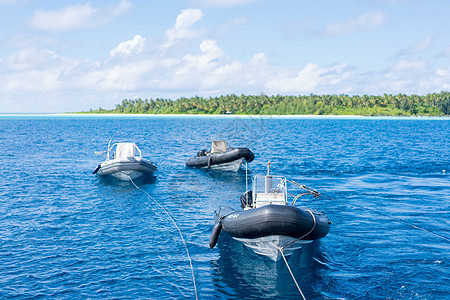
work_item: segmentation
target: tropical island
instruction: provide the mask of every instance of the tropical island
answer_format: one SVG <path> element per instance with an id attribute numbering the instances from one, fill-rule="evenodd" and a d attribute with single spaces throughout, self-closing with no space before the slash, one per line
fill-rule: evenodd
<path id="1" fill-rule="evenodd" d="M 227 114 L 250 115 L 351 115 L 374 116 L 450 116 L 450 92 L 443 91 L 439 93 L 434 93 L 421 96 L 400 94 L 396 95 L 388 94 L 381 96 L 365 95 L 361 96 L 333 95 L 286 96 L 278 95 L 268 96 L 263 94 L 259 95 L 237 95 L 233 94 L 224 96 L 205 98 L 201 97 L 181 98 L 174 100 L 158 98 L 154 99 L 124 99 L 121 104 L 117 104 L 114 109 L 106 110 L 101 108 L 82 113 L 142 114 Z"/>

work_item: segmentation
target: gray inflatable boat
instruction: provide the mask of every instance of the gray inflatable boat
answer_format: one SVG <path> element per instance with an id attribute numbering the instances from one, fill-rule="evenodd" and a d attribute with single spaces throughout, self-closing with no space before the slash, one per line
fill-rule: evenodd
<path id="1" fill-rule="evenodd" d="M 298 197 L 294 198 L 292 205 L 288 205 L 287 196 L 286 180 L 285 176 L 256 175 L 253 181 L 253 191 L 248 191 L 241 196 L 241 206 L 243 210 L 238 211 L 228 207 L 222 207 L 215 211 L 215 226 L 211 235 L 210 244 L 211 249 L 216 245 L 221 230 L 240 241 L 259 254 L 267 256 L 276 261 L 281 257 L 280 248 L 286 257 L 296 250 L 300 249 L 302 245 L 323 237 L 329 232 L 331 223 L 328 217 L 324 214 L 312 209 L 298 207 L 294 206 Z M 310 188 L 307 194 L 320 195 Z"/>

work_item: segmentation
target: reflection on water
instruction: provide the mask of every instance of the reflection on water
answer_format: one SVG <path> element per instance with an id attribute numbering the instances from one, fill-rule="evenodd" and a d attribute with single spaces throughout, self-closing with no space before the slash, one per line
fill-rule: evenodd
<path id="1" fill-rule="evenodd" d="M 38 117 L 0 118 L 0 247 L 0 298 L 90 298 L 177 299 L 193 296 L 191 271 L 179 234 L 160 207 L 130 183 L 98 177 L 91 172 L 100 161 L 93 151 L 102 149 L 109 139 L 135 141 L 148 158 L 159 164 L 155 177 L 136 183 L 170 212 L 182 231 L 192 257 L 200 299 L 262 299 L 266 298 L 297 299 L 299 294 L 283 261 L 276 262 L 258 255 L 222 232 L 216 248 L 210 249 L 208 243 L 214 223 L 214 211 L 221 205 L 239 209 L 239 198 L 246 188 L 245 169 L 235 173 L 185 168 L 185 161 L 196 153 L 210 137 L 226 139 L 230 145 L 248 147 L 257 155 L 250 166 L 249 180 L 256 173 L 266 173 L 269 159 L 274 175 L 282 175 L 319 191 L 323 195 L 317 199 L 306 198 L 299 204 L 325 212 L 333 222 L 329 233 L 325 238 L 307 245 L 287 259 L 306 299 L 447 299 L 449 294 L 450 269 L 448 242 L 426 232 L 391 220 L 388 215 L 449 237 L 450 152 L 450 119 L 409 118 L 397 119 L 360 118 L 356 119 L 292 119 L 272 118 L 261 119 L 151 117 L 147 118 L 116 118 Z M 373 209 L 384 216 L 351 205 Z M 351 206 L 335 200 L 341 198 Z"/>
<path id="2" fill-rule="evenodd" d="M 215 277 L 221 278 L 221 281 L 215 281 L 216 288 L 224 291 L 229 296 L 238 296 L 244 299 L 269 299 L 275 297 L 286 297 L 299 298 L 300 295 L 290 274 L 283 260 L 276 262 L 264 256 L 256 254 L 242 243 L 233 239 L 228 235 L 224 233 L 220 238 L 217 246 L 219 250 L 219 258 L 211 263 Z M 306 298 L 316 298 L 320 296 L 320 293 L 315 293 L 313 288 L 321 279 L 321 272 L 327 268 L 327 260 L 320 250 L 320 241 L 314 241 L 314 242 L 303 246 L 302 249 L 295 251 L 287 260 L 293 272 L 295 277 L 301 288 L 308 286 L 306 295 Z"/>
<path id="3" fill-rule="evenodd" d="M 98 181 L 100 184 L 110 186 L 129 186 L 133 184 L 130 181 L 120 180 L 111 175 L 97 175 Z M 133 181 L 136 185 L 141 186 L 149 184 L 153 184 L 157 181 L 157 176 L 153 175 L 152 176 L 145 175 L 133 180 Z"/>

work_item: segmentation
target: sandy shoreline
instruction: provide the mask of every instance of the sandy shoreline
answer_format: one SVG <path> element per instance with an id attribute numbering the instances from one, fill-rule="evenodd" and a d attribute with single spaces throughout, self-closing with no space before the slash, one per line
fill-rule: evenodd
<path id="1" fill-rule="evenodd" d="M 128 117 L 139 118 L 248 118 L 252 119 L 257 118 L 272 119 L 450 119 L 450 117 L 446 116 L 441 117 L 437 116 L 372 116 L 350 115 L 241 115 L 235 114 L 223 115 L 201 114 L 117 114 L 107 113 L 103 114 L 89 113 L 0 113 L 0 117 L 79 117 L 83 118 L 96 117 L 111 117 L 124 118 Z"/>
<path id="2" fill-rule="evenodd" d="M 429 118 L 443 119 L 450 118 L 450 117 L 428 116 L 373 116 L 351 115 L 248 115 L 230 114 L 226 115 L 222 114 L 218 115 L 212 114 L 93 114 L 89 113 L 85 114 L 81 113 L 61 113 L 55 115 L 68 116 L 88 116 L 103 117 L 101 116 L 110 117 L 178 117 L 187 118 L 191 117 L 196 118 L 262 118 L 293 119 L 365 119 L 363 118 L 370 119 L 376 118 L 379 119 L 385 118 L 394 119 L 431 119 Z"/>
<path id="3" fill-rule="evenodd" d="M 237 117 L 248 118 L 257 118 L 261 117 L 266 118 L 324 118 L 335 118 L 339 117 L 348 118 L 359 118 L 365 116 L 353 115 L 250 115 L 228 114 L 229 115 L 222 114 L 218 115 L 214 114 L 95 114 L 87 113 L 89 114 L 67 113 L 56 114 L 58 115 L 85 116 L 93 115 L 92 116 L 127 117 L 125 116 L 140 117 L 191 117 L 224 118 L 233 118 Z"/>

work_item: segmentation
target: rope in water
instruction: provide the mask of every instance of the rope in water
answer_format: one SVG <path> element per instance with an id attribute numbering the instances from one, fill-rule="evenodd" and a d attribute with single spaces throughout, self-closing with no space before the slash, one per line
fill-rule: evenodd
<path id="1" fill-rule="evenodd" d="M 313 225 L 312 227 L 307 233 L 300 237 L 288 243 L 281 247 L 278 247 L 278 249 L 294 282 L 303 300 L 307 300 L 306 299 L 293 273 L 290 267 L 284 254 L 284 248 L 285 248 L 308 235 L 315 229 L 316 225 L 316 220 L 314 215 L 311 211 L 307 210 L 311 214 L 313 221 Z M 299 186 L 301 188 L 305 189 L 309 192 L 303 194 L 311 194 L 317 197 L 321 194 L 320 193 L 303 185 L 293 181 L 290 181 L 286 179 L 286 181 L 287 181 Z M 246 163 L 246 188 L 247 186 L 247 171 L 249 170 L 257 174 L 257 173 L 250 169 Z M 299 196 L 294 196 L 295 201 L 298 197 Z M 296 204 L 294 200 L 293 205 Z"/>
<path id="2" fill-rule="evenodd" d="M 280 248 L 283 249 L 299 240 L 300 240 L 309 235 L 315 229 L 316 225 L 316 220 L 314 214 L 309 210 L 307 210 L 310 214 L 312 217 L 313 221 L 313 225 L 312 227 L 307 233 L 300 237 L 284 245 L 284 246 Z"/>
<path id="3" fill-rule="evenodd" d="M 315 229 L 316 225 L 316 220 L 314 214 L 309 210 L 307 210 L 311 215 L 313 219 L 313 225 L 312 227 L 307 233 L 300 237 L 288 243 L 281 247 L 278 247 L 278 249 L 283 258 L 286 265 L 295 284 L 300 294 L 304 300 L 306 300 L 306 299 L 299 285 L 298 284 L 294 275 L 290 268 L 290 267 L 284 255 L 284 248 L 307 236 Z"/>
<path id="4" fill-rule="evenodd" d="M 441 238 L 445 240 L 450 242 L 450 239 L 444 236 L 424 228 L 413 224 L 399 218 L 384 214 L 372 209 L 362 206 L 355 204 L 349 203 L 345 201 L 331 197 L 328 197 L 332 200 L 334 200 L 345 204 L 349 206 L 353 206 L 361 209 L 366 210 L 384 217 L 389 218 L 393 220 L 407 225 L 413 228 L 423 231 Z"/>
<path id="5" fill-rule="evenodd" d="M 289 265 L 285 257 L 283 252 L 283 248 L 279 248 L 279 250 L 287 267 L 294 282 L 300 294 L 301 295 L 303 300 L 307 300 L 306 299 L 303 293 L 296 280 L 294 275 L 291 270 Z"/>
<path id="6" fill-rule="evenodd" d="M 192 261 L 187 245 L 183 236 L 181 230 L 171 215 L 163 205 L 162 205 L 154 198 L 147 192 L 142 189 L 136 185 L 134 181 L 132 180 L 130 176 L 128 176 L 129 179 L 134 186 L 139 190 L 145 194 L 162 209 L 163 209 L 178 231 L 185 248 L 189 260 L 194 289 L 195 295 L 195 299 L 198 300 L 198 296 L 195 277 L 194 272 Z"/>
<path id="7" fill-rule="evenodd" d="M 362 206 L 355 204 L 349 203 L 345 201 L 331 197 L 327 197 L 333 200 L 338 201 L 347 205 L 355 207 L 372 212 L 373 213 L 393 220 L 407 225 L 411 227 L 428 233 L 443 239 L 444 240 L 450 242 L 450 238 L 446 237 L 442 235 L 414 224 L 408 222 L 399 218 L 384 214 L 372 209 Z M 247 169 L 249 170 L 257 174 L 259 173 L 255 172 L 249 168 Z M 286 181 L 293 183 L 295 182 L 288 180 Z M 300 186 L 302 184 L 294 183 L 296 184 Z M 316 196 L 314 192 L 312 193 L 315 197 Z M 311 188 L 307 188 L 308 191 Z"/>

